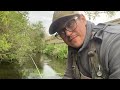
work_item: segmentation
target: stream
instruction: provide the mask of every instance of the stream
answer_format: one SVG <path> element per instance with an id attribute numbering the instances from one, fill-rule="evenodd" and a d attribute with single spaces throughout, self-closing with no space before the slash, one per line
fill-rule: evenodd
<path id="1" fill-rule="evenodd" d="M 29 70 L 29 74 L 26 79 L 61 79 L 62 78 L 59 74 L 61 73 L 57 73 L 49 64 L 49 62 L 53 61 L 49 59 L 46 55 L 42 55 L 41 60 L 41 61 L 45 61 L 43 63 L 43 69 L 41 73 L 38 73 L 40 72 L 34 69 L 29 69 L 28 72 Z"/>

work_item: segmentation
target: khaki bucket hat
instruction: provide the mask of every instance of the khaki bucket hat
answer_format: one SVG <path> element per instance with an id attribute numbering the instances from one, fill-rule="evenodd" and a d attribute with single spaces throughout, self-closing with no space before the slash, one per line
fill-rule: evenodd
<path id="1" fill-rule="evenodd" d="M 84 14 L 84 12 L 82 11 L 54 11 L 53 18 L 52 22 L 49 29 L 49 34 L 54 34 L 56 31 L 64 26 L 66 22 L 67 21 L 73 17 L 74 15 L 79 14 Z"/>

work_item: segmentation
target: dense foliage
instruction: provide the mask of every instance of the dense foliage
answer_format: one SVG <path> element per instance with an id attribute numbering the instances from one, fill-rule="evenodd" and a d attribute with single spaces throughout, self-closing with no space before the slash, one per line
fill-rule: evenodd
<path id="1" fill-rule="evenodd" d="M 44 36 L 44 26 L 43 28 L 42 22 L 39 22 L 34 24 L 30 24 L 28 18 L 28 12 L 26 12 L 20 11 L 22 12 L 14 11 L 0 11 L 0 61 L 2 65 L 2 62 L 6 62 L 11 63 L 18 62 L 20 66 L 21 66 L 29 61 L 30 61 L 30 56 L 34 57 L 37 55 L 35 54 L 41 53 L 42 43 Z"/>
<path id="2" fill-rule="evenodd" d="M 44 53 L 59 60 L 59 62 L 65 62 L 65 60 L 67 57 L 67 45 L 63 43 L 64 44 L 49 44 L 45 45 L 45 47 L 43 51 L 43 53 Z"/>

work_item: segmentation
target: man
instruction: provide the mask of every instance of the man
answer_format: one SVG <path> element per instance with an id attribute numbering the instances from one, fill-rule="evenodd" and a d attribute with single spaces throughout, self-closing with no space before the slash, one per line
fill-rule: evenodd
<path id="1" fill-rule="evenodd" d="M 91 22 L 86 20 L 85 16 L 82 12 L 76 11 L 55 11 L 53 17 L 53 21 L 51 25 L 50 24 L 49 33 L 52 34 L 57 34 L 54 36 L 61 37 L 64 42 L 68 45 L 68 55 L 67 68 L 65 74 L 63 78 L 66 79 L 116 79 L 120 78 L 120 27 L 119 25 L 105 24 L 99 23 L 101 24 L 96 25 Z"/>

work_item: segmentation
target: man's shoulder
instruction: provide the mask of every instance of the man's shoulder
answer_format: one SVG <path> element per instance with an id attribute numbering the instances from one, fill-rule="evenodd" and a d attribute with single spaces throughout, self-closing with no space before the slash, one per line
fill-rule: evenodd
<path id="1" fill-rule="evenodd" d="M 110 33 L 115 34 L 119 34 L 120 32 L 120 24 L 112 24 L 108 26 L 104 31 Z"/>
<path id="2" fill-rule="evenodd" d="M 101 31 L 110 33 L 114 33 L 115 34 L 120 33 L 120 24 L 108 23 L 100 23 L 96 25 L 93 30 L 96 31 Z"/>
<path id="3" fill-rule="evenodd" d="M 104 27 L 105 28 L 98 31 L 98 32 L 96 33 L 95 38 L 98 38 L 101 39 L 102 42 L 101 42 L 101 51 L 105 55 L 105 51 L 107 49 L 109 50 L 111 46 L 113 46 L 114 43 L 116 43 L 118 40 L 120 40 L 120 24 L 107 24 L 106 27 Z M 115 42 L 113 43 L 113 42 Z M 97 40 L 98 40 L 98 39 Z"/>
<path id="4" fill-rule="evenodd" d="M 106 23 L 100 23 L 94 27 L 93 31 L 97 33 L 93 36 L 100 39 L 104 39 L 104 35 L 106 37 L 111 35 L 109 34 L 113 34 L 111 36 L 115 35 L 116 34 L 120 34 L 120 24 Z"/>

